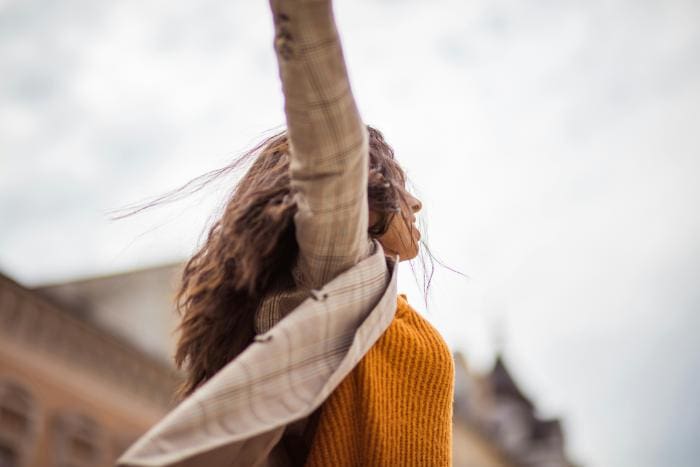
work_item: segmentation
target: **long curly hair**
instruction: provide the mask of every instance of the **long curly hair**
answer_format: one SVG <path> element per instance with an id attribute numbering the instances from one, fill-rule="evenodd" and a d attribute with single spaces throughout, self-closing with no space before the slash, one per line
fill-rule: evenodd
<path id="1" fill-rule="evenodd" d="M 267 138 L 235 160 L 232 164 L 197 178 L 180 189 L 130 213 L 134 213 L 158 203 L 179 198 L 182 190 L 197 184 L 195 191 L 212 179 L 236 169 L 249 160 L 253 162 L 235 187 L 226 203 L 220 218 L 213 223 L 203 243 L 185 265 L 176 299 L 177 310 L 181 317 L 178 340 L 174 357 L 176 366 L 185 372 L 185 379 L 178 391 L 179 398 L 187 396 L 243 351 L 253 341 L 255 312 L 275 277 L 291 271 L 298 254 L 293 218 L 297 210 L 290 184 L 289 165 L 289 144 L 285 130 Z M 369 141 L 368 200 L 370 209 L 379 215 L 377 222 L 369 226 L 369 236 L 378 237 L 386 232 L 394 216 L 407 212 L 405 173 L 397 162 L 392 148 L 377 129 L 367 126 Z M 423 243 L 431 261 L 429 275 L 423 267 L 425 289 L 432 275 L 432 256 Z M 407 227 L 410 221 L 404 216 Z"/>

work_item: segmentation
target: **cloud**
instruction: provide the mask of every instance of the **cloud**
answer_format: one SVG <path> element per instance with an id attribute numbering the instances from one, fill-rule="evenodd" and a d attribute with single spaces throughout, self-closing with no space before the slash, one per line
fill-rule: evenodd
<path id="1" fill-rule="evenodd" d="M 699 199 L 696 119 L 700 102 L 699 5 L 689 0 L 638 3 L 631 0 L 579 2 L 457 1 L 336 1 L 336 11 L 356 96 L 364 118 L 384 131 L 423 197 L 432 248 L 449 264 L 469 275 L 469 279 L 438 270 L 428 315 L 453 346 L 465 348 L 475 367 L 487 367 L 494 351 L 494 323 L 502 323 L 506 356 L 518 378 L 548 414 L 563 414 L 576 458 L 592 465 L 691 465 L 700 452 L 688 433 L 697 432 L 698 350 L 692 331 L 696 328 L 699 220 L 694 200 Z M 172 189 L 200 173 L 223 164 L 284 119 L 266 2 L 92 2 L 77 0 L 57 4 L 36 0 L 0 4 L 0 221 L 0 269 L 30 284 L 145 265 L 184 257 L 192 251 L 203 224 L 234 180 L 223 181 L 211 190 L 213 195 L 118 223 L 108 222 L 105 211 Z M 401 283 L 418 309 L 421 301 L 408 270 L 401 272 Z"/>

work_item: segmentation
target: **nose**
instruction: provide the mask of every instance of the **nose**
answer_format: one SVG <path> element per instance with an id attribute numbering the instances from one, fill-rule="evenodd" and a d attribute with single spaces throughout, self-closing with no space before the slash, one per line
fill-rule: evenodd
<path id="1" fill-rule="evenodd" d="M 420 200 L 413 196 L 409 194 L 408 197 L 408 203 L 411 209 L 414 214 L 418 212 L 422 209 L 422 204 Z"/>

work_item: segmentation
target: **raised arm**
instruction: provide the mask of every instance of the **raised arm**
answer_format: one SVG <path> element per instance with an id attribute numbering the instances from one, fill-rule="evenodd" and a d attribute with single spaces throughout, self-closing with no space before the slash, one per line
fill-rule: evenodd
<path id="1" fill-rule="evenodd" d="M 285 109 L 290 145 L 290 176 L 298 207 L 295 219 L 296 235 L 300 250 L 298 269 L 304 286 L 318 288 L 368 255 L 371 244 L 368 237 L 367 173 L 368 169 L 368 132 L 361 119 L 352 94 L 330 0 L 270 0 L 275 26 L 275 48 L 285 100 Z"/>

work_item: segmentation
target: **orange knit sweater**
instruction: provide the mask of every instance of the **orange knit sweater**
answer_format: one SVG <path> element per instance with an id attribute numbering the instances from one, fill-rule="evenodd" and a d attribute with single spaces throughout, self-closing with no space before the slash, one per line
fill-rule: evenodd
<path id="1" fill-rule="evenodd" d="M 360 362 L 335 390 L 321 408 L 317 426 L 306 463 L 308 467 L 323 466 L 341 467 L 350 466 L 451 466 L 452 413 L 454 370 L 450 351 L 437 331 L 408 304 L 404 294 L 397 298 L 397 310 L 393 322 Z"/>

